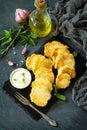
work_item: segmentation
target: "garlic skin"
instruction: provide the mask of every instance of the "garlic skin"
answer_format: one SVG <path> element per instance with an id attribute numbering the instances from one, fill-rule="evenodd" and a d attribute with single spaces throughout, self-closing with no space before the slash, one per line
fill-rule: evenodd
<path id="1" fill-rule="evenodd" d="M 17 8 L 19 9 L 16 9 L 15 15 L 15 19 L 17 23 L 22 23 L 26 21 L 29 17 L 29 13 L 30 14 L 28 10 L 24 9 Z"/>

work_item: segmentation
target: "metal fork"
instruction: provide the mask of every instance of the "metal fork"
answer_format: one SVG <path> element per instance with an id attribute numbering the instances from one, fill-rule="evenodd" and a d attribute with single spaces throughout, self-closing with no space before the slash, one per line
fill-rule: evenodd
<path id="1" fill-rule="evenodd" d="M 25 105 L 26 105 L 32 108 L 33 109 L 42 116 L 45 120 L 49 122 L 49 124 L 53 126 L 57 126 L 57 124 L 55 120 L 53 120 L 45 114 L 40 111 L 31 104 L 27 98 L 26 98 L 18 92 L 16 92 L 15 96 L 19 101 Z"/>

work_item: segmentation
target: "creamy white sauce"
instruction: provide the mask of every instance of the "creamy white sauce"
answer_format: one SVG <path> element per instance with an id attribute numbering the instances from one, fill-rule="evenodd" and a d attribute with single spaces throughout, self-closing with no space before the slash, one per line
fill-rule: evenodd
<path id="1" fill-rule="evenodd" d="M 17 68 L 19 69 L 15 69 L 11 74 L 10 77 L 10 81 L 13 86 L 20 89 L 27 87 L 30 83 L 31 81 L 31 75 L 29 71 L 23 68 Z"/>

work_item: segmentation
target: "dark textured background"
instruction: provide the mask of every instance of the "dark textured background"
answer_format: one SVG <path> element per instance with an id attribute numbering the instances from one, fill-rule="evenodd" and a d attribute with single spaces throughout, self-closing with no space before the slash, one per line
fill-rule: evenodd
<path id="1" fill-rule="evenodd" d="M 57 101 L 52 105 L 47 113 L 50 117 L 57 121 L 59 125 L 59 127 L 53 127 L 48 124 L 45 120 L 41 118 L 41 119 L 37 121 L 32 118 L 19 104 L 20 103 L 14 102 L 14 100 L 3 90 L 3 86 L 5 82 L 9 79 L 10 72 L 17 67 L 12 67 L 8 66 L 7 61 L 8 59 L 12 59 L 14 62 L 18 64 L 18 67 L 20 67 L 24 64 L 25 60 L 24 56 L 22 55 L 21 54 L 22 47 L 16 46 L 16 55 L 13 55 L 13 49 L 9 51 L 8 55 L 2 59 L 0 59 L 0 130 L 40 130 L 38 129 L 45 130 L 87 130 L 87 112 L 84 111 L 80 108 L 75 105 L 72 100 L 72 87 L 74 86 L 70 86 L 64 93 L 65 94 L 67 98 L 67 102 Z M 18 24 L 15 21 L 15 17 L 14 15 L 16 8 L 25 8 L 31 11 L 34 9 L 33 2 L 32 0 L 6 0 L 0 0 L 0 35 L 3 35 L 3 30 L 6 29 L 13 28 L 13 27 Z M 41 47 L 47 39 L 39 39 L 41 40 L 37 40 L 38 44 L 38 46 L 34 47 L 30 46 L 28 47 L 29 51 L 29 54 L 36 52 L 41 49 Z M 47 0 L 48 5 L 53 8 L 54 8 L 54 5 L 57 0 Z"/>

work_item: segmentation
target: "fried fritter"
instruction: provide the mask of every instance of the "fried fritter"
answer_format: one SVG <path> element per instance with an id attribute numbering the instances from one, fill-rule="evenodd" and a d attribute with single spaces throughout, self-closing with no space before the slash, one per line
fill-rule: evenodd
<path id="1" fill-rule="evenodd" d="M 54 68 L 57 69 L 59 69 L 55 67 L 57 67 L 57 60 L 56 62 L 57 58 L 62 58 L 62 55 L 69 54 L 70 54 L 70 52 L 65 45 L 64 47 L 60 48 L 54 47 L 50 55 L 51 55 L 51 60 L 52 58 Z"/>
<path id="2" fill-rule="evenodd" d="M 70 81 L 71 79 L 76 77 L 76 75 L 75 68 L 71 68 L 66 65 L 62 67 L 58 70 L 58 74 L 56 78 L 56 85 L 57 85 L 59 89 L 63 89 L 68 87 L 70 83 Z"/>
<path id="3" fill-rule="evenodd" d="M 75 68 L 72 68 L 66 65 L 62 67 L 61 67 L 58 72 L 58 73 L 62 73 L 60 74 L 64 73 L 68 73 L 71 77 L 71 78 L 75 78 L 76 76 Z"/>
<path id="4" fill-rule="evenodd" d="M 41 107 L 45 107 L 50 99 L 51 99 L 51 93 L 47 90 L 43 88 L 45 87 L 41 87 L 37 86 L 35 88 L 34 86 L 31 90 L 30 96 L 31 102 L 32 102 Z"/>
<path id="5" fill-rule="evenodd" d="M 26 65 L 27 69 L 32 70 L 35 75 L 35 80 L 32 82 L 31 87 L 32 87 L 30 95 L 31 102 L 32 102 L 41 107 L 42 107 L 46 106 L 51 97 L 51 93 L 53 89 L 52 84 L 54 81 L 54 75 L 52 71 L 52 60 L 48 58 L 45 57 L 45 56 L 38 54 L 32 54 L 31 56 L 27 57 L 26 61 Z"/>
<path id="6" fill-rule="evenodd" d="M 59 41 L 51 41 L 53 42 L 49 42 L 44 45 L 44 55 L 48 57 L 52 58 L 52 57 L 51 53 L 54 48 L 57 48 L 57 50 L 65 48 L 67 51 L 68 47 L 69 46 L 61 44 Z"/>
<path id="7" fill-rule="evenodd" d="M 31 56 L 27 57 L 26 61 L 26 65 L 27 69 L 31 70 L 35 73 L 36 70 L 38 70 L 38 68 L 47 68 L 52 69 L 52 60 L 44 57 L 43 55 L 37 54 L 32 54 Z"/>
<path id="8" fill-rule="evenodd" d="M 41 78 L 42 77 L 48 79 L 52 84 L 54 81 L 54 74 L 51 69 L 45 68 L 42 68 L 38 69 L 35 73 L 35 78 Z"/>
<path id="9" fill-rule="evenodd" d="M 39 55 L 33 54 L 32 55 L 27 57 L 26 62 L 26 66 L 28 70 L 32 70 L 34 73 L 38 68 L 38 63 L 40 59 L 42 56 L 43 55 L 37 54 Z"/>
<path id="10" fill-rule="evenodd" d="M 52 88 L 52 83 L 45 77 L 46 78 L 42 77 L 41 78 L 37 78 L 32 82 L 31 86 L 32 88 L 35 87 L 39 87 L 39 89 L 43 88 L 49 91 L 50 93 L 52 91 L 53 87 Z"/>
<path id="11" fill-rule="evenodd" d="M 43 68 L 47 68 L 51 70 L 52 70 L 52 65 L 53 67 L 52 62 L 52 60 L 48 58 L 44 57 L 41 57 L 38 63 L 38 69 Z"/>
<path id="12" fill-rule="evenodd" d="M 70 53 L 66 53 L 60 52 L 58 56 L 56 57 L 55 64 L 54 65 L 55 69 L 60 69 L 58 68 L 62 67 L 66 65 L 72 68 L 76 67 L 75 66 L 75 61 L 73 55 Z"/>
<path id="13" fill-rule="evenodd" d="M 70 84 L 71 76 L 67 73 L 60 73 L 62 74 L 58 74 L 56 78 L 56 84 L 58 88 L 59 89 L 63 89 L 67 88 Z"/>
<path id="14" fill-rule="evenodd" d="M 30 98 L 31 102 L 32 102 L 41 107 L 45 107 L 50 99 L 51 99 L 51 93 L 53 89 L 52 84 L 48 78 L 43 76 L 39 78 L 35 78 L 35 79 L 32 83 L 31 85 L 32 89 L 31 88 Z"/>
<path id="15" fill-rule="evenodd" d="M 67 45 L 65 45 L 57 41 L 51 41 L 53 42 L 49 42 L 45 44 L 44 49 L 44 55 L 51 58 L 53 60 L 53 64 L 55 69 L 59 69 L 61 67 L 65 65 L 68 65 L 70 67 L 75 67 L 75 61 L 73 56 L 70 52 Z"/>
<path id="16" fill-rule="evenodd" d="M 76 77 L 75 66 L 75 60 L 72 54 L 70 53 L 69 48 L 68 46 L 61 43 L 57 41 L 51 41 L 53 42 L 49 42 L 45 44 L 44 49 L 44 55 L 52 59 L 54 68 L 58 70 L 58 75 L 57 73 L 56 81 L 55 81 L 59 89 L 60 88 L 65 88 L 69 86 L 70 82 L 71 79 Z"/>

